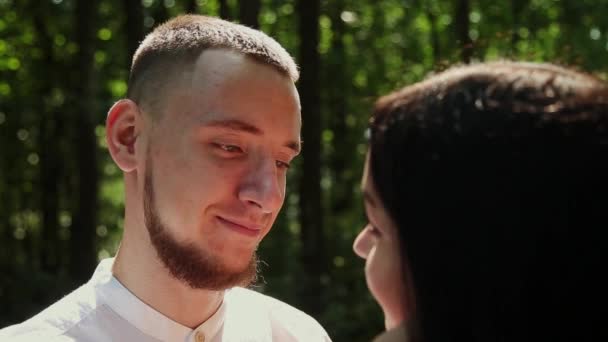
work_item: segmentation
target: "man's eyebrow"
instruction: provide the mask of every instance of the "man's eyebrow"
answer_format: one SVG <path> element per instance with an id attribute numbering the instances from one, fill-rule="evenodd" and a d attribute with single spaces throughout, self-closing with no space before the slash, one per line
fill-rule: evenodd
<path id="1" fill-rule="evenodd" d="M 301 151 L 301 142 L 295 141 L 291 141 L 287 143 L 284 146 L 292 150 L 296 155 L 300 153 Z"/>
<path id="2" fill-rule="evenodd" d="M 244 132 L 255 135 L 263 135 L 264 133 L 261 129 L 253 125 L 243 121 L 236 119 L 229 119 L 227 120 L 214 120 L 204 123 L 204 127 L 214 127 L 226 129 L 236 131 Z M 292 150 L 295 154 L 299 154 L 301 150 L 301 145 L 299 141 L 289 141 L 283 145 Z"/>
<path id="3" fill-rule="evenodd" d="M 256 135 L 261 135 L 263 134 L 262 130 L 255 126 L 240 120 L 234 119 L 228 120 L 215 120 L 204 123 L 204 127 L 214 127 L 221 128 L 238 131 L 241 131 Z"/>

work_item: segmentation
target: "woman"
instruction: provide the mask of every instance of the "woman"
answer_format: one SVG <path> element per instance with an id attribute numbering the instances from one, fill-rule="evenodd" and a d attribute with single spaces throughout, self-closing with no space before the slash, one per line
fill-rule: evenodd
<path id="1" fill-rule="evenodd" d="M 596 298 L 605 291 L 604 267 L 599 261 L 605 256 L 606 242 L 602 233 L 608 226 L 608 85 L 595 77 L 549 64 L 495 62 L 451 69 L 384 97 L 377 102 L 370 127 L 371 137 L 363 184 L 366 211 L 369 222 L 356 239 L 353 250 L 366 260 L 366 279 L 370 290 L 383 309 L 387 331 L 379 340 L 394 341 L 516 341 L 593 340 L 598 327 L 604 326 L 603 316 L 594 313 L 606 311 Z"/>

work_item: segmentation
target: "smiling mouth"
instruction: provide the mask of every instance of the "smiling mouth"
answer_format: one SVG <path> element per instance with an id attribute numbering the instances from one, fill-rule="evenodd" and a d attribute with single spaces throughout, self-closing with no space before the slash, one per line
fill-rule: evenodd
<path id="1" fill-rule="evenodd" d="M 216 215 L 217 220 L 219 221 L 221 225 L 233 231 L 244 235 L 250 237 L 258 237 L 262 231 L 261 227 L 251 225 L 247 225 L 235 222 L 229 219 L 224 218 Z"/>

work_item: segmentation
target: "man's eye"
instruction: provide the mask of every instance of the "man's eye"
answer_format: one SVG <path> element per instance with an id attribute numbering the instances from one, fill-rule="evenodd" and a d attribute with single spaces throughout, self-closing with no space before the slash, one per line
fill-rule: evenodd
<path id="1" fill-rule="evenodd" d="M 288 163 L 277 160 L 276 163 L 277 167 L 283 169 L 288 169 L 290 168 L 290 164 Z"/>
<path id="2" fill-rule="evenodd" d="M 223 144 L 218 143 L 218 144 L 215 145 L 222 150 L 231 153 L 239 153 L 244 151 L 239 147 L 235 145 Z"/>

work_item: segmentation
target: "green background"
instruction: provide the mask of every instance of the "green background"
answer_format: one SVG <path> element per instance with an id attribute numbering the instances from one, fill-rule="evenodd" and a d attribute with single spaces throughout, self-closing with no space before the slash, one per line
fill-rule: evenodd
<path id="1" fill-rule="evenodd" d="M 295 56 L 303 73 L 298 85 L 302 99 L 304 153 L 290 170 L 287 199 L 277 223 L 259 248 L 263 260 L 262 277 L 257 289 L 298 306 L 321 321 L 335 341 L 367 341 L 383 329 L 383 315 L 367 291 L 363 271 L 364 262 L 352 254 L 353 239 L 365 222 L 359 188 L 366 146 L 365 129 L 375 98 L 391 90 L 421 80 L 428 72 L 439 71 L 453 64 L 505 59 L 553 62 L 586 70 L 606 79 L 608 67 L 608 0 L 435 0 L 381 1 L 359 0 L 247 0 L 204 1 L 155 0 L 0 0 L 0 327 L 26 319 L 89 278 L 98 260 L 113 255 L 120 240 L 124 210 L 122 176 L 109 157 L 104 140 L 104 116 L 113 102 L 125 95 L 131 52 L 154 25 L 176 15 L 191 12 L 220 16 L 259 28 L 275 38 Z"/>

